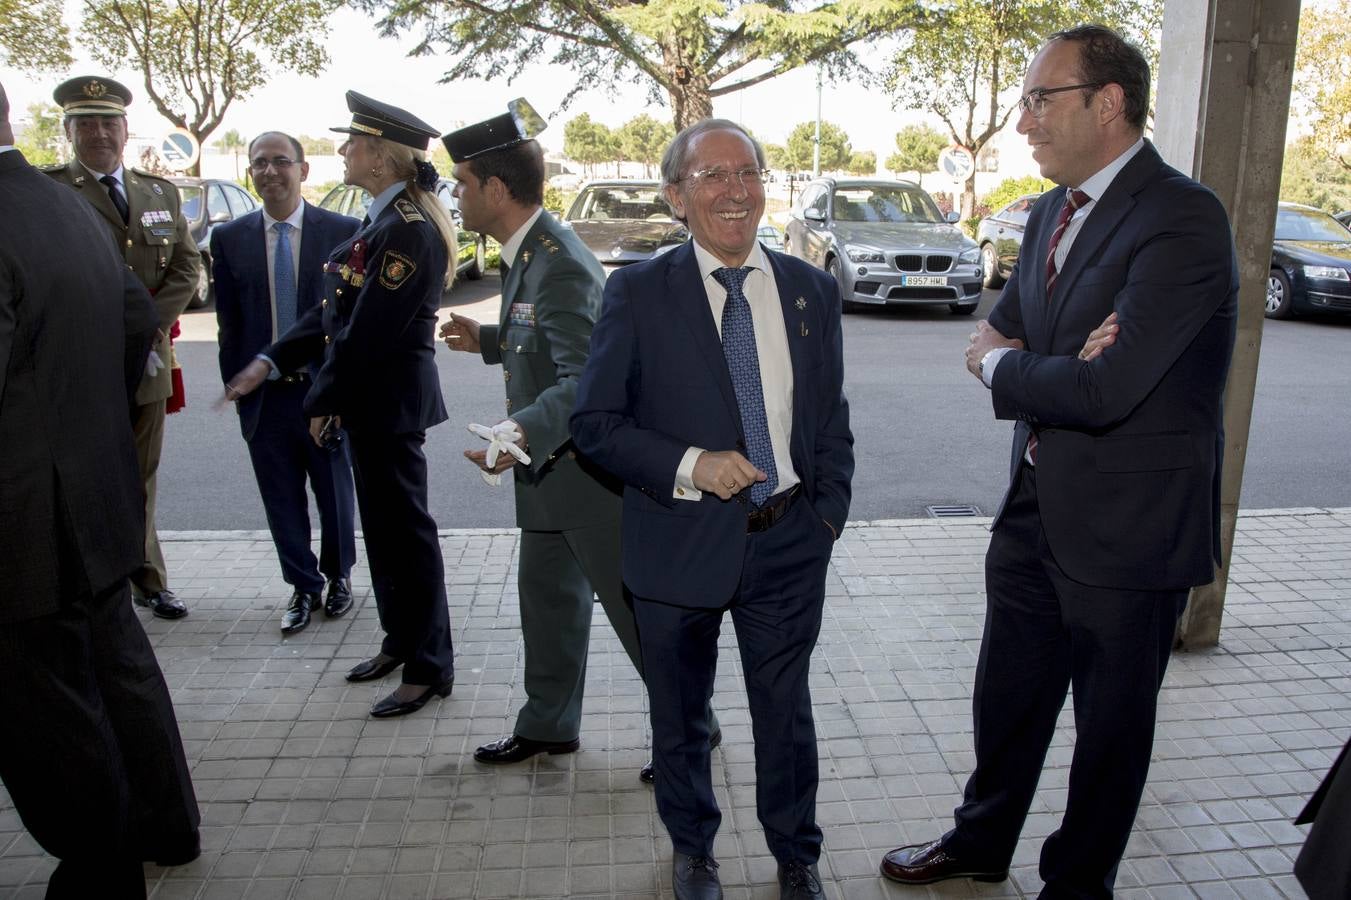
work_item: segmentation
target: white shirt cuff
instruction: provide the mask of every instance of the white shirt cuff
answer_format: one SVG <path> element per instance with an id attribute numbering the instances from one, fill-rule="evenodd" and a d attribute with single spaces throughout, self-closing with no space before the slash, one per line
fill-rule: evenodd
<path id="1" fill-rule="evenodd" d="M 702 498 L 702 492 L 695 487 L 693 481 L 693 471 L 698 458 L 704 451 L 700 448 L 690 446 L 685 453 L 677 469 L 672 497 L 677 500 L 698 501 Z"/>
<path id="2" fill-rule="evenodd" d="M 266 380 L 271 381 L 278 380 L 282 374 L 273 360 L 264 354 L 260 353 L 255 355 L 255 359 L 261 360 L 268 364 L 270 370 Z"/>
<path id="3" fill-rule="evenodd" d="M 982 359 L 980 368 L 982 381 L 987 388 L 991 388 L 995 370 L 1002 357 L 1015 348 L 1007 347 L 1002 347 L 989 350 Z"/>

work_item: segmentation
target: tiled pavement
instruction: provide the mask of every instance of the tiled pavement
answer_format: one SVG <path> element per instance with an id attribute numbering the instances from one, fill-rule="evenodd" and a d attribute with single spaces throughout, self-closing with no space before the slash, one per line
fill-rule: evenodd
<path id="1" fill-rule="evenodd" d="M 502 531 L 443 533 L 457 654 L 454 696 L 405 719 L 375 721 L 364 715 L 372 700 L 395 683 L 348 685 L 341 674 L 377 648 L 378 626 L 364 569 L 356 574 L 359 609 L 343 620 L 316 622 L 297 638 L 281 640 L 276 624 L 286 592 L 265 534 L 176 534 L 165 542 L 175 587 L 193 611 L 181 622 L 144 619 L 172 688 L 203 814 L 204 856 L 185 868 L 147 870 L 154 900 L 631 897 L 669 897 L 669 845 L 656 817 L 651 792 L 636 780 L 648 743 L 644 692 L 602 616 L 595 619 L 581 752 L 502 770 L 475 765 L 472 748 L 510 729 L 521 694 L 521 648 L 516 625 L 515 534 Z M 1122 897 L 1302 897 L 1289 871 L 1306 831 L 1289 823 L 1351 730 L 1351 509 L 1257 511 L 1241 516 L 1220 648 L 1174 657 L 1165 686 L 1150 782 L 1117 884 Z M 1066 712 L 1008 882 L 997 886 L 961 881 L 919 890 L 887 885 L 874 874 L 882 851 L 944 830 L 972 762 L 969 697 L 983 614 L 982 567 L 986 520 L 866 522 L 849 528 L 836 550 L 812 680 L 823 774 L 817 810 L 826 835 L 821 871 L 831 898 L 1016 897 L 1036 895 L 1038 840 L 1054 828 L 1064 802 L 1073 724 Z M 729 619 L 716 698 L 727 739 L 715 754 L 715 776 L 725 816 L 716 851 L 729 898 L 776 897 L 775 868 L 755 819 L 751 734 Z M 39 898 L 51 867 L 0 792 L 0 898 Z"/>

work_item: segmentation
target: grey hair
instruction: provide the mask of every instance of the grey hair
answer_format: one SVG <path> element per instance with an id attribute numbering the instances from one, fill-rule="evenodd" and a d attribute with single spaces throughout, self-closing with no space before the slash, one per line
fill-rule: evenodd
<path id="1" fill-rule="evenodd" d="M 718 118 L 706 118 L 686 127 L 678 133 L 664 152 L 660 166 L 663 188 L 676 186 L 688 173 L 684 171 L 688 163 L 689 147 L 695 138 L 710 131 L 727 130 L 737 132 L 746 138 L 753 146 L 759 168 L 767 168 L 767 159 L 763 147 L 745 127 L 731 120 Z M 676 211 L 671 207 L 673 215 Z"/>

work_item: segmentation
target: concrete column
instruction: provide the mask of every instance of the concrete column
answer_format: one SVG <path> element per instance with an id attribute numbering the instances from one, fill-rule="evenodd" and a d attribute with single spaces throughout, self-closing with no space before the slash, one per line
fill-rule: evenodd
<path id="1" fill-rule="evenodd" d="M 1225 562 L 1213 584 L 1194 590 L 1179 630 L 1178 646 L 1189 649 L 1215 645 L 1218 641 L 1250 426 L 1262 331 L 1264 306 L 1283 156 L 1301 0 L 1166 0 L 1156 107 L 1155 142 L 1165 160 L 1213 189 L 1228 211 L 1235 234 L 1241 281 L 1237 340 L 1225 394 L 1224 415 L 1226 441 L 1221 499 L 1222 544 Z"/>

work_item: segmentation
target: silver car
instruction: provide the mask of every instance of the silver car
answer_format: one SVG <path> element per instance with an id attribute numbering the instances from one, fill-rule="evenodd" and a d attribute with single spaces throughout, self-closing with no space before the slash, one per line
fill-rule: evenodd
<path id="1" fill-rule="evenodd" d="M 830 272 L 838 282 L 844 310 L 863 305 L 947 305 L 954 314 L 971 315 L 980 301 L 982 276 L 979 245 L 954 226 L 959 216 L 954 212 L 944 216 L 927 192 L 910 182 L 869 179 L 819 178 L 806 186 L 785 230 L 785 251 Z"/>

